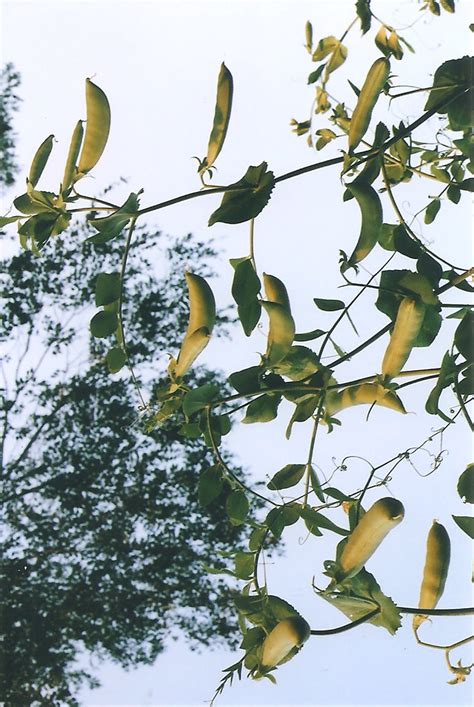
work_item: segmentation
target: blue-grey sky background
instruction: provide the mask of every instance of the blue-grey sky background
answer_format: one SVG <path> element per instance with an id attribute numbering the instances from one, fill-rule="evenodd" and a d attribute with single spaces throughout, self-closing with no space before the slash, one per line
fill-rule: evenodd
<path id="1" fill-rule="evenodd" d="M 55 188 L 65 160 L 71 132 L 78 118 L 85 118 L 84 79 L 89 76 L 107 92 L 112 108 L 112 130 L 106 152 L 91 178 L 80 185 L 91 194 L 123 176 L 128 180 L 114 189 L 114 201 L 125 200 L 129 192 L 144 188 L 143 207 L 200 188 L 192 155 L 204 156 L 213 115 L 216 79 L 223 60 L 235 76 L 234 107 L 226 143 L 217 163 L 216 183 L 236 182 L 249 166 L 266 160 L 276 175 L 340 153 L 338 140 L 320 153 L 313 152 L 289 130 L 290 118 L 307 119 L 314 91 L 305 82 L 314 66 L 304 48 L 304 22 L 312 20 L 316 40 L 331 33 L 339 37 L 354 17 L 354 1 L 248 0 L 117 2 L 3 1 L 2 12 L 2 62 L 12 61 L 22 76 L 22 104 L 16 119 L 19 158 L 23 175 L 39 143 L 52 132 L 58 141 L 45 175 L 45 188 Z M 311 638 L 298 657 L 277 671 L 278 686 L 244 680 L 225 691 L 218 705 L 382 705 L 470 705 L 473 681 L 451 687 L 442 652 L 416 646 L 407 617 L 396 637 L 369 625 L 330 638 Z M 280 184 L 256 225 L 256 256 L 259 269 L 279 276 L 287 285 L 299 331 L 323 327 L 332 319 L 312 305 L 312 297 L 346 297 L 337 268 L 339 247 L 350 252 L 360 230 L 357 204 L 343 202 L 337 166 Z M 417 605 L 427 531 L 434 516 L 447 527 L 453 542 L 452 564 L 441 606 L 465 606 L 471 602 L 470 540 L 452 523 L 451 514 L 468 514 L 455 491 L 456 480 L 471 458 L 471 442 L 463 422 L 443 437 L 442 448 L 449 450 L 438 472 L 424 479 L 432 460 L 425 451 L 398 469 L 388 491 L 403 500 L 407 515 L 368 564 L 385 592 L 401 605 Z M 238 659 L 231 651 L 191 653 L 183 641 L 172 642 L 154 666 L 127 672 L 109 663 L 92 662 L 103 687 L 81 694 L 83 705 L 202 705 L 212 696 L 222 669 Z M 410 414 L 404 417 L 384 408 L 373 410 L 368 424 L 362 407 L 342 413 L 343 427 L 317 439 L 316 463 L 323 477 L 327 478 L 346 453 L 363 456 L 376 465 L 424 439 L 441 424 L 423 413 L 424 391 L 409 389 L 403 399 Z M 374 13 L 396 26 L 417 51 L 391 68 L 405 78 L 399 82 L 423 85 L 443 59 L 458 58 L 470 50 L 469 1 L 459 1 L 456 14 L 439 18 L 420 13 L 418 1 L 372 0 Z M 337 538 L 307 538 L 302 526 L 289 529 L 286 555 L 266 567 L 270 591 L 289 600 L 316 629 L 345 624 L 346 618 L 314 595 L 310 579 L 323 586 L 322 561 L 333 558 Z M 226 259 L 248 253 L 248 226 L 206 225 L 220 198 L 209 196 L 153 214 L 148 221 L 168 233 L 213 238 L 222 253 L 213 285 L 220 307 L 229 304 L 232 271 Z M 280 423 L 238 427 L 229 444 L 257 479 L 267 477 L 286 464 L 305 461 L 310 430 L 298 425 L 288 443 L 283 436 L 290 407 Z M 439 253 L 460 264 L 470 266 L 469 211 L 466 196 L 459 208 L 445 202 L 436 223 L 428 227 L 417 217 L 412 225 Z M 347 36 L 348 62 L 331 80 L 330 91 L 353 107 L 354 98 L 346 78 L 360 85 L 377 54 L 372 33 L 360 41 L 357 27 Z M 231 342 L 211 342 L 202 359 L 229 372 L 255 364 L 266 343 L 262 330 L 245 341 L 238 331 Z M 469 635 L 473 622 L 466 618 L 439 619 L 423 627 L 426 641 L 452 642 Z M 415 179 L 397 191 L 406 216 L 410 219 L 439 187 Z M 339 376 L 345 380 L 377 372 L 386 344 L 385 338 L 345 367 Z M 409 368 L 438 366 L 457 322 L 452 323 L 433 351 L 415 350 Z M 388 125 L 419 116 L 425 99 L 424 94 L 394 103 Z M 356 461 L 333 482 L 345 491 L 363 484 L 368 465 Z M 387 322 L 368 307 L 355 314 L 355 323 L 364 337 Z M 348 348 L 359 343 L 348 324 L 335 339 Z M 383 262 L 377 253 L 363 268 L 360 278 Z M 385 119 L 387 102 L 382 100 L 373 117 Z M 385 221 L 396 222 L 389 205 L 384 202 Z M 427 448 L 435 455 L 441 450 L 438 438 Z M 378 490 L 368 495 L 367 504 L 386 494 Z M 469 645 L 457 657 L 469 662 Z M 168 352 L 157 352 L 159 362 L 165 364 Z M 343 524 L 342 510 L 331 517 Z M 322 115 L 317 127 L 329 127 Z M 7 193 L 3 212 L 13 196 Z"/>

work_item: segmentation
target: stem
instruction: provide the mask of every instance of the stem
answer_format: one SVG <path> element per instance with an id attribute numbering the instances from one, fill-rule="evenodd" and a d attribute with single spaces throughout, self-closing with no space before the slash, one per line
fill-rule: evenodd
<path id="1" fill-rule="evenodd" d="M 318 427 L 323 405 L 324 398 L 322 396 L 318 405 L 316 417 L 314 420 L 310 443 L 306 468 L 305 484 L 303 502 L 303 508 L 305 508 L 308 504 L 309 489 L 311 472 L 313 455 Z"/>
<path id="2" fill-rule="evenodd" d="M 457 616 L 474 615 L 474 607 L 466 607 L 446 609 L 431 609 L 396 606 L 401 613 L 412 614 L 421 614 L 429 616 Z"/>
<path id="3" fill-rule="evenodd" d="M 330 629 L 319 630 L 311 629 L 311 635 L 317 635 L 321 636 L 332 635 L 344 632 L 352 629 L 359 625 L 368 621 L 375 616 L 380 613 L 381 609 L 378 606 L 377 608 L 358 619 L 354 621 L 336 628 Z"/>
<path id="4" fill-rule="evenodd" d="M 250 237 L 249 249 L 250 259 L 254 269 L 257 274 L 257 271 L 254 250 L 254 232 L 255 218 L 250 219 L 250 234 L 249 239 Z"/>

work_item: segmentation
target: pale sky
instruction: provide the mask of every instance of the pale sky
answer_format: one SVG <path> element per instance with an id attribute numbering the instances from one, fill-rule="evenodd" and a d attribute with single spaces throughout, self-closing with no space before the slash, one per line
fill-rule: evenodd
<path id="1" fill-rule="evenodd" d="M 303 47 L 305 21 L 312 20 L 316 39 L 329 34 L 340 35 L 353 19 L 353 2 L 235 0 L 174 2 L 38 2 L 2 2 L 2 62 L 12 61 L 22 75 L 22 105 L 16 121 L 20 162 L 24 174 L 37 145 L 51 132 L 58 139 L 44 179 L 54 188 L 63 166 L 72 129 L 79 118 L 85 118 L 83 79 L 90 76 L 108 95 L 112 110 L 112 130 L 107 150 L 86 187 L 92 193 L 123 176 L 129 180 L 115 189 L 114 201 L 124 200 L 129 192 L 144 188 L 143 207 L 200 188 L 192 155 L 204 156 L 213 115 L 216 79 L 223 60 L 234 76 L 234 107 L 226 143 L 217 163 L 216 183 L 225 184 L 238 180 L 249 166 L 266 160 L 276 175 L 339 154 L 337 144 L 315 154 L 289 130 L 290 118 L 307 119 L 314 90 L 306 85 L 307 76 L 315 67 Z M 226 689 L 218 705 L 382 705 L 470 705 L 473 681 L 451 687 L 442 652 L 416 646 L 408 617 L 395 637 L 369 624 L 330 638 L 311 638 L 298 657 L 277 671 L 278 686 L 245 680 Z M 299 331 L 323 327 L 332 319 L 314 308 L 312 297 L 350 297 L 340 286 L 337 265 L 339 247 L 349 251 L 358 234 L 359 214 L 354 202 L 343 204 L 337 167 L 280 184 L 256 225 L 256 256 L 259 269 L 276 275 L 286 282 Z M 462 422 L 442 440 L 449 453 L 439 471 L 425 479 L 431 459 L 424 453 L 401 467 L 388 488 L 405 503 L 406 517 L 368 564 L 384 591 L 402 606 L 417 605 L 427 532 L 434 515 L 447 526 L 453 545 L 452 566 L 440 607 L 468 606 L 471 601 L 470 541 L 455 525 L 450 514 L 468 515 L 455 490 L 456 480 L 471 458 L 468 430 Z M 170 645 L 153 666 L 126 673 L 112 664 L 95 664 L 102 688 L 81 694 L 83 704 L 201 705 L 212 696 L 222 670 L 241 656 L 228 651 L 192 653 L 181 643 Z M 345 454 L 362 455 L 376 464 L 426 438 L 441 422 L 423 413 L 419 394 L 409 388 L 403 400 L 410 413 L 405 418 L 383 408 L 373 411 L 369 424 L 361 407 L 344 413 L 342 429 L 319 438 L 315 463 L 326 476 Z M 414 25 L 401 32 L 418 52 L 393 67 L 414 84 L 425 81 L 443 59 L 458 58 L 469 51 L 469 2 L 463 0 L 454 16 L 420 18 L 419 2 L 372 1 L 374 12 L 397 26 Z M 312 594 L 311 579 L 323 585 L 322 561 L 334 557 L 335 537 L 306 538 L 300 526 L 289 531 L 286 556 L 267 568 L 270 591 L 290 601 L 316 629 L 346 624 L 344 616 Z M 207 227 L 207 219 L 220 200 L 212 195 L 163 210 L 148 220 L 167 233 L 212 237 L 223 252 L 213 287 L 221 307 L 229 303 L 232 272 L 226 258 L 248 254 L 248 225 Z M 264 478 L 288 463 L 300 463 L 306 459 L 309 430 L 300 424 L 287 443 L 284 434 L 287 416 L 275 425 L 237 426 L 230 446 L 257 478 Z M 469 213 L 465 196 L 463 207 L 444 206 L 434 226 L 427 227 L 417 218 L 414 226 L 440 254 L 469 266 Z M 360 85 L 377 54 L 371 34 L 360 41 L 358 28 L 348 36 L 348 71 L 341 70 L 331 83 L 331 92 L 354 105 L 347 77 Z M 239 334 L 232 343 L 211 343 L 202 359 L 229 372 L 258 363 L 257 353 L 266 346 L 259 330 L 247 341 Z M 467 637 L 472 623 L 466 618 L 438 619 L 425 628 L 425 640 L 447 642 Z M 343 370 L 341 381 L 375 372 L 388 341 L 380 341 Z M 410 368 L 437 366 L 454 330 L 454 322 L 432 352 L 417 348 L 410 360 Z M 433 183 L 407 186 L 399 195 L 408 216 L 412 216 L 433 192 Z M 392 122 L 414 119 L 422 112 L 423 96 L 395 104 Z M 347 491 L 364 482 L 367 466 L 354 463 L 335 485 Z M 361 310 L 355 324 L 367 336 L 387 322 L 385 317 Z M 335 338 L 339 343 L 358 344 L 348 326 Z M 389 205 L 384 203 L 385 221 L 396 222 Z M 454 656 L 469 662 L 469 646 Z M 371 272 L 377 268 L 377 256 L 367 266 Z M 438 454 L 438 440 L 429 449 Z"/>

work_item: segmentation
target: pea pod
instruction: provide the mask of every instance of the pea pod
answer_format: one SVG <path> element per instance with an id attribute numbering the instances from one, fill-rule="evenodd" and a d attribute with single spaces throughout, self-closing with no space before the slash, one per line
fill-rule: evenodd
<path id="1" fill-rule="evenodd" d="M 83 138 L 84 131 L 82 122 L 80 119 L 76 125 L 72 135 L 62 182 L 62 192 L 67 191 L 74 181 L 76 172 L 76 165 Z"/>
<path id="2" fill-rule="evenodd" d="M 291 309 L 288 294 L 284 283 L 278 278 L 263 272 L 263 278 L 266 297 L 268 301 L 277 303 L 283 306 L 290 315 L 291 313 Z"/>
<path id="3" fill-rule="evenodd" d="M 34 187 L 36 186 L 43 172 L 52 150 L 53 145 L 54 135 L 49 135 L 40 145 L 35 154 L 30 167 L 28 178 L 28 182 Z"/>
<path id="4" fill-rule="evenodd" d="M 287 657 L 291 651 L 300 647 L 310 637 L 310 627 L 306 621 L 300 616 L 291 616 L 291 617 L 281 620 L 266 637 L 262 647 L 261 669 L 265 671 L 275 667 Z"/>
<path id="5" fill-rule="evenodd" d="M 78 172 L 82 175 L 88 173 L 98 162 L 104 150 L 109 136 L 111 116 L 109 102 L 104 92 L 89 79 L 86 79 L 86 97 L 87 119 L 84 140 L 78 166 Z"/>
<path id="6" fill-rule="evenodd" d="M 426 556 L 418 606 L 422 609 L 430 609 L 435 608 L 443 593 L 448 572 L 450 560 L 450 541 L 448 533 L 443 525 L 433 520 L 432 526 L 428 534 L 426 552 Z M 415 632 L 427 617 L 420 615 L 416 615 L 413 619 L 413 628 Z"/>
<path id="7" fill-rule="evenodd" d="M 216 313 L 215 300 L 211 289 L 205 280 L 200 276 L 187 272 L 185 276 L 188 288 L 189 302 L 190 309 L 188 326 L 177 360 L 172 359 L 169 368 L 170 374 L 176 378 L 182 377 L 187 371 L 197 357 L 206 346 L 210 338 L 215 321 Z"/>
<path id="8" fill-rule="evenodd" d="M 359 237 L 355 248 L 347 263 L 347 267 L 352 266 L 362 261 L 371 251 L 377 243 L 380 231 L 383 221 L 383 213 L 380 199 L 376 191 L 369 184 L 352 184 L 347 187 L 355 198 L 361 211 L 361 227 Z"/>
<path id="9" fill-rule="evenodd" d="M 400 304 L 394 326 L 388 346 L 385 352 L 382 364 L 382 375 L 389 379 L 396 377 L 401 371 L 408 359 L 422 326 L 426 309 L 424 304 L 406 296 Z"/>
<path id="10" fill-rule="evenodd" d="M 343 549 L 339 562 L 339 572 L 338 581 L 355 576 L 362 568 L 375 551 L 392 528 L 399 524 L 404 518 L 404 508 L 401 502 L 391 497 L 387 497 L 379 500 L 363 515 L 349 537 Z"/>
<path id="11" fill-rule="evenodd" d="M 201 172 L 212 166 L 221 151 L 226 135 L 230 119 L 233 94 L 233 78 L 231 73 L 226 66 L 222 63 L 218 79 L 217 92 L 215 110 L 213 125 L 209 140 L 207 154 L 200 167 Z"/>
<path id="12" fill-rule="evenodd" d="M 358 97 L 358 100 L 351 119 L 349 129 L 349 152 L 351 152 L 358 146 L 365 134 L 369 126 L 373 110 L 381 92 L 388 78 L 390 71 L 390 61 L 386 58 L 379 58 L 374 62 L 369 71 Z"/>
<path id="13" fill-rule="evenodd" d="M 284 358 L 290 349 L 294 339 L 295 331 L 295 326 L 294 321 L 291 315 L 283 305 L 275 302 L 263 301 L 262 304 L 266 311 L 269 317 L 269 331 L 267 341 L 267 348 L 265 357 L 268 367 L 272 367 Z"/>
<path id="14" fill-rule="evenodd" d="M 341 391 L 328 391 L 325 402 L 326 413 L 331 416 L 345 408 L 361 404 L 375 404 L 380 405 L 401 413 L 406 415 L 406 411 L 400 398 L 392 391 L 388 390 L 380 384 L 376 383 L 367 383 L 348 387 Z"/>

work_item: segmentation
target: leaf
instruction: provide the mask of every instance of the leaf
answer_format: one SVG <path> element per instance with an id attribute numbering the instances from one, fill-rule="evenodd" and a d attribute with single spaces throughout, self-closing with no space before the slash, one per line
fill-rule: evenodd
<path id="1" fill-rule="evenodd" d="M 424 223 L 428 225 L 432 223 L 435 219 L 440 209 L 441 203 L 440 198 L 435 198 L 437 199 L 432 200 L 425 210 Z"/>
<path id="2" fill-rule="evenodd" d="M 268 514 L 265 520 L 266 525 L 275 538 L 280 538 L 283 531 L 286 526 L 292 525 L 297 522 L 300 516 L 298 508 L 293 506 L 280 506 L 282 507 L 273 508 Z"/>
<path id="3" fill-rule="evenodd" d="M 328 332 L 319 329 L 315 329 L 315 330 L 307 332 L 301 333 L 295 333 L 294 340 L 297 341 L 310 341 L 318 338 L 322 336 Z"/>
<path id="4" fill-rule="evenodd" d="M 469 362 L 473 360 L 474 320 L 474 312 L 469 310 L 464 316 L 456 330 L 454 338 L 454 342 L 458 350 L 462 355 Z"/>
<path id="5" fill-rule="evenodd" d="M 310 479 L 311 487 L 317 497 L 321 502 L 321 503 L 325 503 L 325 499 L 319 479 L 315 470 L 312 465 L 310 468 Z"/>
<path id="6" fill-rule="evenodd" d="M 118 326 L 118 318 L 116 312 L 106 311 L 103 310 L 96 313 L 90 321 L 90 330 L 93 337 L 98 338 L 104 338 L 113 334 L 114 334 Z"/>
<path id="7" fill-rule="evenodd" d="M 266 536 L 266 528 L 262 527 L 258 527 L 253 529 L 249 537 L 249 543 L 248 543 L 250 551 L 254 552 L 258 550 L 261 546 Z"/>
<path id="8" fill-rule="evenodd" d="M 347 530 L 338 526 L 325 516 L 309 507 L 301 507 L 299 512 L 301 517 L 316 527 L 325 529 L 343 536 L 345 537 L 349 535 L 349 530 Z"/>
<path id="9" fill-rule="evenodd" d="M 261 302 L 256 298 L 254 301 L 244 305 L 239 305 L 237 309 L 238 313 L 238 317 L 241 323 L 243 329 L 246 336 L 250 336 L 260 320 L 261 312 Z"/>
<path id="10" fill-rule="evenodd" d="M 324 65 L 320 65 L 317 69 L 309 74 L 307 82 L 308 84 L 309 85 L 314 83 L 317 82 L 324 70 Z"/>
<path id="11" fill-rule="evenodd" d="M 108 369 L 111 374 L 116 373 L 121 370 L 127 361 L 127 357 L 125 353 L 120 347 L 115 347 L 108 351 L 106 357 L 106 361 Z"/>
<path id="12" fill-rule="evenodd" d="M 218 222 L 232 224 L 242 223 L 258 216 L 268 202 L 274 186 L 274 177 L 273 172 L 267 170 L 267 163 L 263 162 L 258 166 L 250 166 L 243 178 L 234 184 L 230 185 L 230 190 L 225 193 L 220 206 L 211 216 L 209 220 L 209 227 Z"/>
<path id="13" fill-rule="evenodd" d="M 275 474 L 267 485 L 270 490 L 277 490 L 289 488 L 295 486 L 303 478 L 306 467 L 306 464 L 287 464 Z"/>
<path id="14" fill-rule="evenodd" d="M 249 509 L 249 503 L 245 493 L 241 490 L 235 490 L 227 497 L 226 504 L 226 510 L 230 520 L 233 525 L 239 525 L 245 522 Z"/>
<path id="15" fill-rule="evenodd" d="M 296 403 L 296 406 L 289 423 L 285 435 L 288 440 L 291 435 L 293 424 L 296 422 L 303 422 L 310 418 L 314 413 L 320 399 L 319 396 L 313 393 L 311 394 L 301 396 Z"/>
<path id="16" fill-rule="evenodd" d="M 254 392 L 258 390 L 261 386 L 260 379 L 264 369 L 260 366 L 253 366 L 233 373 L 228 378 L 230 383 L 239 393 L 244 394 Z"/>
<path id="17" fill-rule="evenodd" d="M 198 495 L 199 501 L 202 506 L 207 506 L 219 496 L 223 488 L 224 483 L 221 469 L 216 465 L 204 470 L 200 476 L 198 484 Z"/>
<path id="18" fill-rule="evenodd" d="M 139 202 L 138 197 L 141 192 L 136 193 L 131 193 L 123 205 L 119 209 L 109 216 L 98 218 L 88 219 L 88 221 L 99 233 L 88 238 L 87 241 L 98 244 L 104 243 L 117 237 L 128 224 L 130 220 L 137 212 L 139 208 Z"/>
<path id="19" fill-rule="evenodd" d="M 408 234 L 405 228 L 401 225 L 387 224 L 383 224 L 380 230 L 378 238 L 378 242 L 385 250 L 396 251 L 407 257 L 415 259 L 419 257 L 422 253 L 421 246 L 412 238 Z"/>
<path id="20" fill-rule="evenodd" d="M 235 575 L 241 579 L 248 580 L 252 577 L 254 573 L 255 557 L 255 553 L 238 552 L 235 557 Z"/>
<path id="21" fill-rule="evenodd" d="M 113 273 L 104 273 L 99 274 L 96 281 L 95 294 L 95 303 L 97 306 L 101 306 L 109 304 L 119 299 L 120 296 L 121 284 L 120 274 L 115 272 Z"/>
<path id="22" fill-rule="evenodd" d="M 347 48 L 339 42 L 337 46 L 334 49 L 325 67 L 325 72 L 324 79 L 325 83 L 328 79 L 330 74 L 339 68 L 345 61 L 347 57 Z"/>
<path id="23" fill-rule="evenodd" d="M 240 648 L 247 651 L 252 649 L 262 644 L 267 634 L 262 627 L 254 627 L 247 630 L 240 645 Z"/>
<path id="24" fill-rule="evenodd" d="M 219 392 L 219 387 L 215 384 L 205 384 L 197 388 L 191 390 L 184 396 L 183 403 L 183 411 L 186 417 L 188 418 L 196 412 L 204 408 L 215 399 Z"/>
<path id="25" fill-rule="evenodd" d="M 474 504 L 474 463 L 470 463 L 466 468 L 459 478 L 457 486 L 457 490 L 459 495 L 463 501 L 469 503 Z"/>
<path id="26" fill-rule="evenodd" d="M 318 41 L 316 49 L 312 56 L 312 60 L 317 62 L 321 61 L 331 54 L 340 44 L 339 40 L 333 36 L 328 36 Z"/>
<path id="27" fill-rule="evenodd" d="M 206 158 L 204 159 L 199 171 L 203 172 L 211 167 L 217 158 L 222 148 L 226 135 L 231 113 L 233 93 L 233 78 L 231 73 L 223 62 L 219 73 L 215 109 L 212 130 L 210 136 Z"/>
<path id="28" fill-rule="evenodd" d="M 456 516 L 452 515 L 453 519 L 461 530 L 467 534 L 470 538 L 474 539 L 474 517 L 470 516 Z"/>
<path id="29" fill-rule="evenodd" d="M 451 202 L 455 204 L 459 203 L 459 202 L 461 198 L 461 191 L 459 187 L 455 185 L 451 184 L 448 188 L 446 193 L 448 198 Z"/>
<path id="30" fill-rule="evenodd" d="M 443 390 L 447 388 L 453 384 L 456 377 L 457 369 L 454 358 L 447 351 L 444 355 L 441 366 L 439 375 L 436 383 L 429 395 L 425 405 L 425 410 L 430 414 L 435 415 L 439 415 L 446 420 L 450 420 L 439 410 L 439 399 Z"/>
<path id="31" fill-rule="evenodd" d="M 308 348 L 300 345 L 296 345 L 291 347 L 286 356 L 273 367 L 274 372 L 282 376 L 285 376 L 295 381 L 301 380 L 315 373 L 320 367 L 318 358 L 315 352 Z"/>
<path id="32" fill-rule="evenodd" d="M 360 20 L 362 36 L 363 35 L 368 32 L 371 26 L 371 21 L 370 0 L 357 0 L 356 5 L 356 13 Z"/>
<path id="33" fill-rule="evenodd" d="M 55 201 L 56 195 L 51 192 L 33 190 L 28 193 L 23 194 L 13 200 L 13 204 L 17 210 L 26 215 L 33 215 L 46 212 L 53 212 L 55 207 Z"/>
<path id="34" fill-rule="evenodd" d="M 332 299 L 312 298 L 317 307 L 323 311 L 337 311 L 345 308 L 345 303 L 339 300 Z"/>
<path id="35" fill-rule="evenodd" d="M 417 261 L 417 271 L 429 281 L 433 288 L 437 288 L 439 284 L 439 281 L 442 275 L 442 268 L 438 262 L 427 253 L 422 253 Z"/>
<path id="36" fill-rule="evenodd" d="M 474 57 L 465 56 L 460 59 L 448 60 L 438 67 L 434 75 L 433 86 L 425 106 L 426 111 L 433 109 L 441 103 L 446 104 L 437 109 L 438 113 L 448 115 L 451 130 L 459 130 L 470 129 L 472 125 L 472 78 L 474 74 Z M 453 100 L 451 99 L 461 91 L 461 95 Z M 465 90 L 462 92 L 463 86 Z"/>
<path id="37" fill-rule="evenodd" d="M 234 276 L 232 286 L 232 295 L 235 301 L 239 305 L 244 305 L 254 301 L 261 289 L 261 284 L 253 266 L 251 257 L 236 260 Z"/>
<path id="38" fill-rule="evenodd" d="M 279 394 L 264 394 L 251 402 L 247 407 L 246 414 L 242 422 L 248 424 L 259 422 L 266 422 L 271 421 L 277 417 L 277 412 L 282 396 Z"/>
<path id="39" fill-rule="evenodd" d="M 0 228 L 2 228 L 7 225 L 15 222 L 22 218 L 21 216 L 13 216 L 9 217 L 0 217 Z"/>

